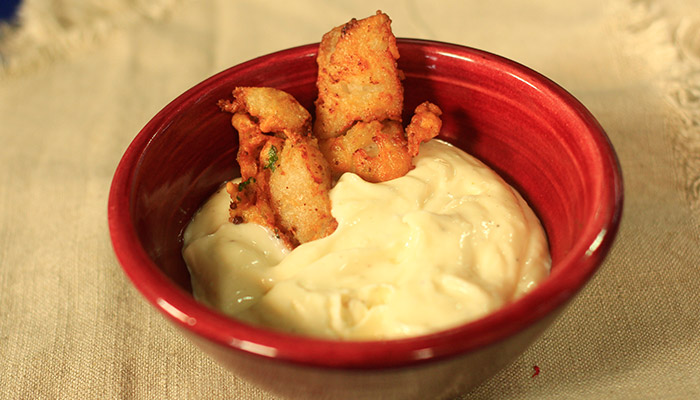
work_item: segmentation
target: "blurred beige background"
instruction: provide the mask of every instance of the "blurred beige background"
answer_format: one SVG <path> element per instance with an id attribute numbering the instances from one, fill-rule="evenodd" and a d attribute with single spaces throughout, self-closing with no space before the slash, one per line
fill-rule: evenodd
<path id="1" fill-rule="evenodd" d="M 132 288 L 114 258 L 107 229 L 106 204 L 111 177 L 124 150 L 148 119 L 180 93 L 218 71 L 263 54 L 316 41 L 332 27 L 381 9 L 392 17 L 395 35 L 438 40 L 476 47 L 514 59 L 550 77 L 578 97 L 600 121 L 617 150 L 625 178 L 626 204 L 618 239 L 602 269 L 570 307 L 530 349 L 505 370 L 460 399 L 700 399 L 700 9 L 696 1 L 571 0 L 501 1 L 390 1 L 322 2 L 140 0 L 76 1 L 27 0 L 20 11 L 20 25 L 0 28 L 0 355 L 0 398 L 274 399 L 224 370 L 176 333 Z"/>

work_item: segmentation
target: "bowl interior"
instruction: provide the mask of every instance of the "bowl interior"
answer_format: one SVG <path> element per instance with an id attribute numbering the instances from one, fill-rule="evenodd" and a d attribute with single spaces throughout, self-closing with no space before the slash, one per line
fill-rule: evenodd
<path id="1" fill-rule="evenodd" d="M 405 121 L 420 102 L 429 100 L 443 109 L 443 128 L 440 137 L 476 156 L 494 169 L 521 193 L 541 219 L 548 237 L 553 263 L 552 276 L 544 283 L 537 300 L 552 303 L 520 321 L 524 326 L 569 298 L 590 276 L 605 255 L 615 233 L 621 209 L 622 189 L 617 161 L 604 133 L 592 116 L 572 97 L 547 79 L 515 63 L 478 50 L 440 43 L 404 39 L 399 41 L 399 66 L 405 73 Z M 129 148 L 115 176 L 115 186 L 110 196 L 110 223 L 115 237 L 113 208 L 125 204 L 122 217 L 129 220 L 135 235 L 133 246 L 141 246 L 151 263 L 184 292 L 190 292 L 190 278 L 181 256 L 182 233 L 193 214 L 220 184 L 238 174 L 236 163 L 237 136 L 230 124 L 230 115 L 220 112 L 216 104 L 219 99 L 230 98 L 234 86 L 272 86 L 289 92 L 313 113 L 313 102 L 316 97 L 316 45 L 308 45 L 263 57 L 229 69 L 205 81 L 176 99 L 148 123 Z M 511 324 L 502 332 L 519 329 L 517 312 L 512 308 Z M 135 269 L 122 259 L 125 269 L 138 287 Z M 117 255 L 130 250 L 115 242 Z"/>

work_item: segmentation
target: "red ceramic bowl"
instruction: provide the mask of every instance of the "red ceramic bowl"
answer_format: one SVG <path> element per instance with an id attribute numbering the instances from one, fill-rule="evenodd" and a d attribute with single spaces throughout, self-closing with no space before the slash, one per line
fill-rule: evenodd
<path id="1" fill-rule="evenodd" d="M 429 41 L 401 39 L 399 67 L 405 72 L 405 110 L 409 111 L 426 99 L 442 107 L 444 124 L 440 137 L 482 159 L 522 193 L 541 219 L 549 239 L 553 263 L 551 276 L 531 293 L 485 318 L 445 331 L 409 339 L 362 342 L 341 342 L 294 336 L 244 324 L 195 302 L 190 292 L 189 274 L 181 256 L 182 232 L 196 210 L 221 183 L 238 175 L 236 163 L 237 137 L 230 124 L 230 116 L 219 111 L 216 100 L 229 97 L 234 86 L 272 86 L 289 92 L 312 111 L 315 92 L 317 44 L 299 47 L 264 56 L 226 70 L 193 87 L 166 106 L 140 132 L 125 153 L 115 173 L 109 199 L 109 224 L 115 253 L 135 287 L 190 339 L 241 377 L 277 394 L 310 398 L 434 398 L 464 390 L 488 377 L 524 350 L 592 276 L 611 247 L 620 220 L 623 194 L 620 168 L 608 138 L 591 114 L 570 94 L 540 74 L 502 57 L 466 47 Z"/>

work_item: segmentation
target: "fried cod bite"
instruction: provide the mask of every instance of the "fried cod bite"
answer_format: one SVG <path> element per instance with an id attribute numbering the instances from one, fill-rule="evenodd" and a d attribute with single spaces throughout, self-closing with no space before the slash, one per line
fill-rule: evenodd
<path id="1" fill-rule="evenodd" d="M 381 182 L 405 175 L 412 167 L 412 158 L 417 154 L 420 143 L 437 136 L 441 127 L 440 108 L 427 102 L 420 105 L 405 132 L 402 126 L 403 95 L 402 74 L 397 65 L 399 54 L 388 16 L 379 11 L 374 15 L 361 20 L 353 19 L 344 25 L 336 27 L 322 37 L 317 60 L 319 69 L 317 81 L 318 94 L 313 132 L 320 141 L 321 150 L 328 161 L 335 179 L 345 172 L 352 172 L 371 182 Z"/>
<path id="2" fill-rule="evenodd" d="M 388 120 L 401 120 L 403 100 L 403 90 L 396 62 L 399 56 L 395 38 L 391 31 L 391 21 L 386 14 L 378 13 L 373 16 L 360 20 L 353 19 L 344 25 L 336 27 L 323 36 L 317 58 L 319 69 L 317 84 L 319 94 L 316 104 L 316 118 L 314 126 L 314 135 L 320 139 L 325 139 L 342 135 L 357 121 Z"/>
<path id="3" fill-rule="evenodd" d="M 436 136 L 441 128 L 440 109 L 427 101 L 417 107 L 411 121 L 405 129 L 402 124 L 403 98 L 402 74 L 396 65 L 399 54 L 388 16 L 378 11 L 376 15 L 360 20 L 353 19 L 344 25 L 335 28 L 323 36 L 317 59 L 319 70 L 317 81 L 316 119 L 313 123 L 310 113 L 287 92 L 267 87 L 235 87 L 232 100 L 220 100 L 219 108 L 233 114 L 231 121 L 239 136 L 238 162 L 241 170 L 241 182 L 227 184 L 227 190 L 231 197 L 230 220 L 234 223 L 255 223 L 271 229 L 289 248 L 330 235 L 339 225 L 332 215 L 329 194 L 334 179 L 346 172 L 353 172 L 369 182 L 382 182 L 403 176 L 413 168 L 412 160 L 418 153 L 420 144 Z"/>
<path id="4" fill-rule="evenodd" d="M 233 223 L 255 223 L 269 228 L 291 248 L 305 242 L 327 236 L 335 230 L 337 223 L 330 213 L 331 207 L 328 193 L 331 187 L 331 172 L 326 160 L 320 152 L 317 141 L 311 133 L 311 115 L 288 93 L 272 88 L 237 87 L 233 91 L 233 101 L 221 100 L 218 106 L 224 111 L 232 113 L 232 124 L 239 136 L 239 147 L 237 158 L 241 171 L 241 181 L 237 184 L 230 182 L 226 185 L 231 198 L 230 219 Z"/>

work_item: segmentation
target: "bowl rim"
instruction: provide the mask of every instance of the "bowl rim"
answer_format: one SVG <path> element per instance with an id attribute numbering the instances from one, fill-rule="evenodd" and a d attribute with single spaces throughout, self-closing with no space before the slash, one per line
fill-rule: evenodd
<path id="1" fill-rule="evenodd" d="M 612 245 L 621 220 L 623 204 L 623 185 L 620 165 L 608 136 L 593 115 L 573 96 L 560 86 L 532 69 L 501 56 L 467 46 L 431 40 L 397 38 L 398 47 L 416 46 L 468 61 L 477 61 L 514 75 L 535 88 L 556 98 L 574 112 L 591 133 L 601 160 L 604 179 L 598 194 L 600 204 L 609 204 L 610 208 L 602 208 L 594 221 L 587 221 L 580 238 L 548 278 L 523 297 L 482 318 L 442 331 L 421 336 L 398 339 L 365 341 L 341 341 L 304 337 L 248 325 L 198 303 L 188 292 L 178 287 L 155 265 L 139 242 L 130 213 L 130 193 L 141 156 L 154 135 L 168 123 L 168 116 L 179 112 L 215 88 L 222 77 L 261 62 L 315 56 L 319 43 L 314 43 L 295 47 L 261 56 L 221 71 L 189 89 L 169 103 L 144 126 L 125 151 L 114 173 L 108 200 L 108 224 L 114 252 L 125 273 L 139 292 L 174 324 L 219 346 L 266 358 L 317 367 L 363 369 L 407 366 L 464 354 L 501 341 L 527 328 L 567 303 L 584 285 L 599 267 Z"/>

